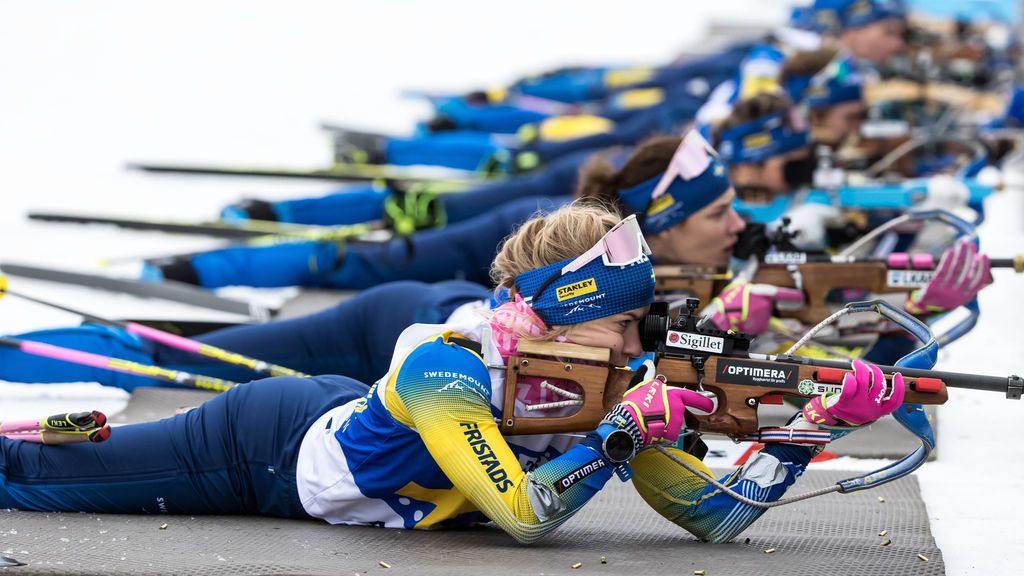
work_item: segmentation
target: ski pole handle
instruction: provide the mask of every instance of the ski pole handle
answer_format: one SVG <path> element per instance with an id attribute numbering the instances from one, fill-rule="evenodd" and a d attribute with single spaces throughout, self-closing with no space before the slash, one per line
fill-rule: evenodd
<path id="1" fill-rule="evenodd" d="M 107 440 L 110 436 L 111 430 L 110 425 L 87 432 L 79 432 L 73 433 L 44 430 L 2 433 L 0 436 L 13 440 L 52 445 L 72 444 L 88 442 L 98 443 Z"/>

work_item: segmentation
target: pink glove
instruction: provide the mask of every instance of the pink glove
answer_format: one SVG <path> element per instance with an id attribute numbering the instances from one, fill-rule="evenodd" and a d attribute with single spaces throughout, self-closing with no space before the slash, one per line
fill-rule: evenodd
<path id="1" fill-rule="evenodd" d="M 858 426 L 870 423 L 896 410 L 903 402 L 905 389 L 902 375 L 898 372 L 893 375 L 891 391 L 889 390 L 882 371 L 875 365 L 858 360 L 853 360 L 853 372 L 845 373 L 840 394 L 826 392 L 822 396 L 811 399 L 803 408 L 804 417 L 809 422 L 828 426 L 839 425 L 849 425 Z"/>
<path id="2" fill-rule="evenodd" d="M 684 415 L 687 407 L 692 407 L 710 413 L 714 408 L 713 401 L 697 392 L 683 388 L 668 386 L 660 379 L 655 378 L 645 381 L 627 390 L 621 403 L 614 408 L 607 419 L 635 434 L 639 433 L 642 447 L 664 441 L 675 442 L 679 437 L 684 424 Z M 624 416 L 627 422 L 623 422 L 615 416 Z"/>
<path id="3" fill-rule="evenodd" d="M 969 302 L 974 299 L 989 277 L 990 273 L 990 264 L 988 256 L 978 253 L 974 244 L 966 239 L 960 239 L 955 246 L 944 253 L 932 279 L 925 287 L 914 291 L 903 307 L 906 311 L 918 316 L 951 310 Z"/>
<path id="4" fill-rule="evenodd" d="M 785 302 L 802 303 L 805 297 L 801 291 L 790 288 L 782 288 L 764 284 L 752 284 L 742 279 L 729 284 L 718 297 L 712 300 L 711 305 L 714 309 L 709 319 L 711 323 L 721 330 L 732 330 L 756 335 L 766 331 L 773 312 L 775 302 Z"/>

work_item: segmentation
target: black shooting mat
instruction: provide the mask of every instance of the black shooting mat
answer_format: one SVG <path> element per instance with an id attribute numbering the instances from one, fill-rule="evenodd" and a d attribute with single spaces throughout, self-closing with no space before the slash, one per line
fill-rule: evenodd
<path id="1" fill-rule="evenodd" d="M 4 574 L 341 574 L 381 572 L 383 561 L 392 567 L 387 573 L 412 574 L 664 574 L 681 575 L 704 569 L 706 574 L 869 575 L 944 575 L 943 560 L 929 531 L 926 511 L 915 478 L 904 479 L 878 489 L 849 495 L 832 495 L 771 510 L 731 544 L 702 544 L 648 508 L 630 486 L 613 478 L 604 490 L 574 518 L 539 543 L 525 548 L 494 527 L 431 532 L 336 526 L 316 521 L 297 521 L 251 517 L 150 516 L 0 512 L 0 552 L 28 566 L 1 569 Z M 796 486 L 797 491 L 822 487 L 844 477 L 844 472 L 807 472 Z"/>
<path id="2" fill-rule="evenodd" d="M 153 421 L 172 416 L 180 409 L 194 407 L 217 395 L 216 392 L 183 388 L 142 387 L 134 390 L 125 409 L 121 412 L 108 418 L 111 424 L 122 424 L 146 422 Z"/>
<path id="3" fill-rule="evenodd" d="M 0 569 L 0 574 L 365 574 L 369 572 L 411 574 L 648 574 L 688 575 L 702 569 L 707 574 L 775 574 L 824 576 L 829 574 L 944 575 L 944 563 L 929 530 L 928 518 L 916 478 L 909 477 L 877 489 L 846 495 L 832 494 L 771 510 L 731 544 L 715 545 L 701 543 L 651 510 L 628 485 L 614 479 L 575 517 L 540 543 L 525 548 L 494 527 L 454 531 L 427 532 L 336 526 L 319 522 L 250 517 L 152 516 L 14 512 L 0 512 L 0 553 L 28 565 Z M 118 421 L 138 421 L 171 414 L 179 407 L 194 406 L 212 394 L 188 390 L 139 389 Z M 803 475 L 791 495 L 830 485 L 854 473 L 812 470 Z"/>

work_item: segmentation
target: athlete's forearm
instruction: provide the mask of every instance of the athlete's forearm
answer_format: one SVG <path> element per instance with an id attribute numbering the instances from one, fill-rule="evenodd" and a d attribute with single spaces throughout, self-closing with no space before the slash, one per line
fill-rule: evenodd
<path id="1" fill-rule="evenodd" d="M 701 539 L 713 542 L 725 542 L 732 539 L 760 517 L 767 510 L 742 503 L 691 473 L 656 450 L 644 450 L 633 462 L 635 473 L 634 484 L 640 494 L 656 511 Z M 741 467 L 718 479 L 732 490 L 748 498 L 762 502 L 777 501 L 803 472 L 813 455 L 812 448 L 779 443 L 767 445 L 765 449 L 755 454 Z M 672 448 L 675 456 L 684 458 L 708 475 L 713 475 L 701 461 Z"/>

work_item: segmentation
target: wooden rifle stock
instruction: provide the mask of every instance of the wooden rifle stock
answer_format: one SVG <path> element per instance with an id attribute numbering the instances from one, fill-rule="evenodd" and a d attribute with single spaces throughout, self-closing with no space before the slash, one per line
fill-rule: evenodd
<path id="1" fill-rule="evenodd" d="M 505 435 L 518 435 L 587 432 L 595 429 L 609 410 L 620 401 L 634 375 L 630 370 L 608 366 L 608 350 L 561 343 L 537 343 L 521 341 L 518 353 L 509 358 L 506 373 L 503 413 L 499 427 Z M 701 432 L 718 433 L 739 439 L 758 431 L 757 407 L 763 402 L 782 395 L 812 398 L 827 390 L 839 391 L 843 374 L 850 370 L 767 360 L 755 360 L 737 356 L 710 356 L 703 365 L 703 379 L 690 360 L 664 357 L 657 362 L 657 373 L 665 377 L 669 385 L 694 389 L 702 388 L 717 395 L 718 405 L 714 413 L 704 416 L 687 415 L 688 426 Z M 528 416 L 516 413 L 516 385 L 523 376 L 577 383 L 583 399 L 579 409 L 571 415 L 558 417 Z M 905 377 L 906 403 L 943 404 L 948 398 L 945 383 L 940 379 Z M 885 376 L 891 381 L 892 369 Z"/>
<path id="2" fill-rule="evenodd" d="M 930 277 L 932 270 L 891 270 L 884 261 L 864 261 L 860 262 L 807 262 L 800 264 L 761 264 L 752 282 L 803 290 L 806 304 L 799 308 L 785 308 L 776 310 L 777 315 L 784 318 L 795 318 L 808 325 L 818 324 L 833 312 L 827 301 L 828 297 L 835 289 L 859 289 L 875 294 L 908 293 L 924 285 Z M 726 286 L 730 277 L 727 272 L 711 271 L 706 267 L 670 266 L 655 266 L 656 290 L 660 292 L 684 292 L 707 303 Z M 893 281 L 902 274 L 923 276 L 924 282 L 912 282 L 905 278 L 899 281 Z M 990 275 L 986 283 L 993 281 Z"/>
<path id="3" fill-rule="evenodd" d="M 595 429 L 608 411 L 621 400 L 634 373 L 628 369 L 611 367 L 609 349 L 588 347 L 569 343 L 520 341 L 515 355 L 510 356 L 507 361 L 502 417 L 499 427 L 503 434 L 516 435 L 585 432 Z M 582 403 L 578 410 L 567 416 L 551 417 L 535 417 L 517 413 L 517 385 L 524 376 L 574 383 L 577 389 L 572 392 L 582 395 Z"/>
<path id="4" fill-rule="evenodd" d="M 634 376 L 631 370 L 609 366 L 609 350 L 572 344 L 521 342 L 518 354 L 509 358 L 500 430 L 507 435 L 523 434 L 584 433 L 595 429 L 609 410 L 621 400 Z M 697 416 L 687 413 L 687 426 L 700 432 L 719 433 L 739 440 L 758 431 L 757 408 L 763 403 L 774 403 L 779 396 L 815 397 L 825 392 L 840 392 L 844 375 L 852 370 L 847 362 L 791 356 L 764 356 L 745 352 L 685 356 L 659 351 L 656 371 L 670 385 L 713 392 L 719 402 L 712 414 Z M 1020 400 L 1024 394 L 1024 379 L 1018 376 L 1000 377 L 878 365 L 890 383 L 895 371 L 903 374 L 906 404 L 944 404 L 948 399 L 947 386 L 1003 393 L 1010 399 Z M 524 376 L 576 383 L 579 387 L 580 409 L 568 416 L 550 417 L 530 417 L 517 412 L 516 387 L 519 378 Z M 667 334 L 671 343 L 673 327 Z M 910 405 L 901 410 L 914 410 Z"/>
<path id="5" fill-rule="evenodd" d="M 1000 95 L 949 83 L 931 82 L 924 83 L 912 80 L 894 79 L 865 85 L 864 90 L 864 100 L 869 105 L 893 101 L 912 102 L 923 101 L 940 103 L 961 109 L 998 114 L 1004 111 L 1006 104 Z"/>

